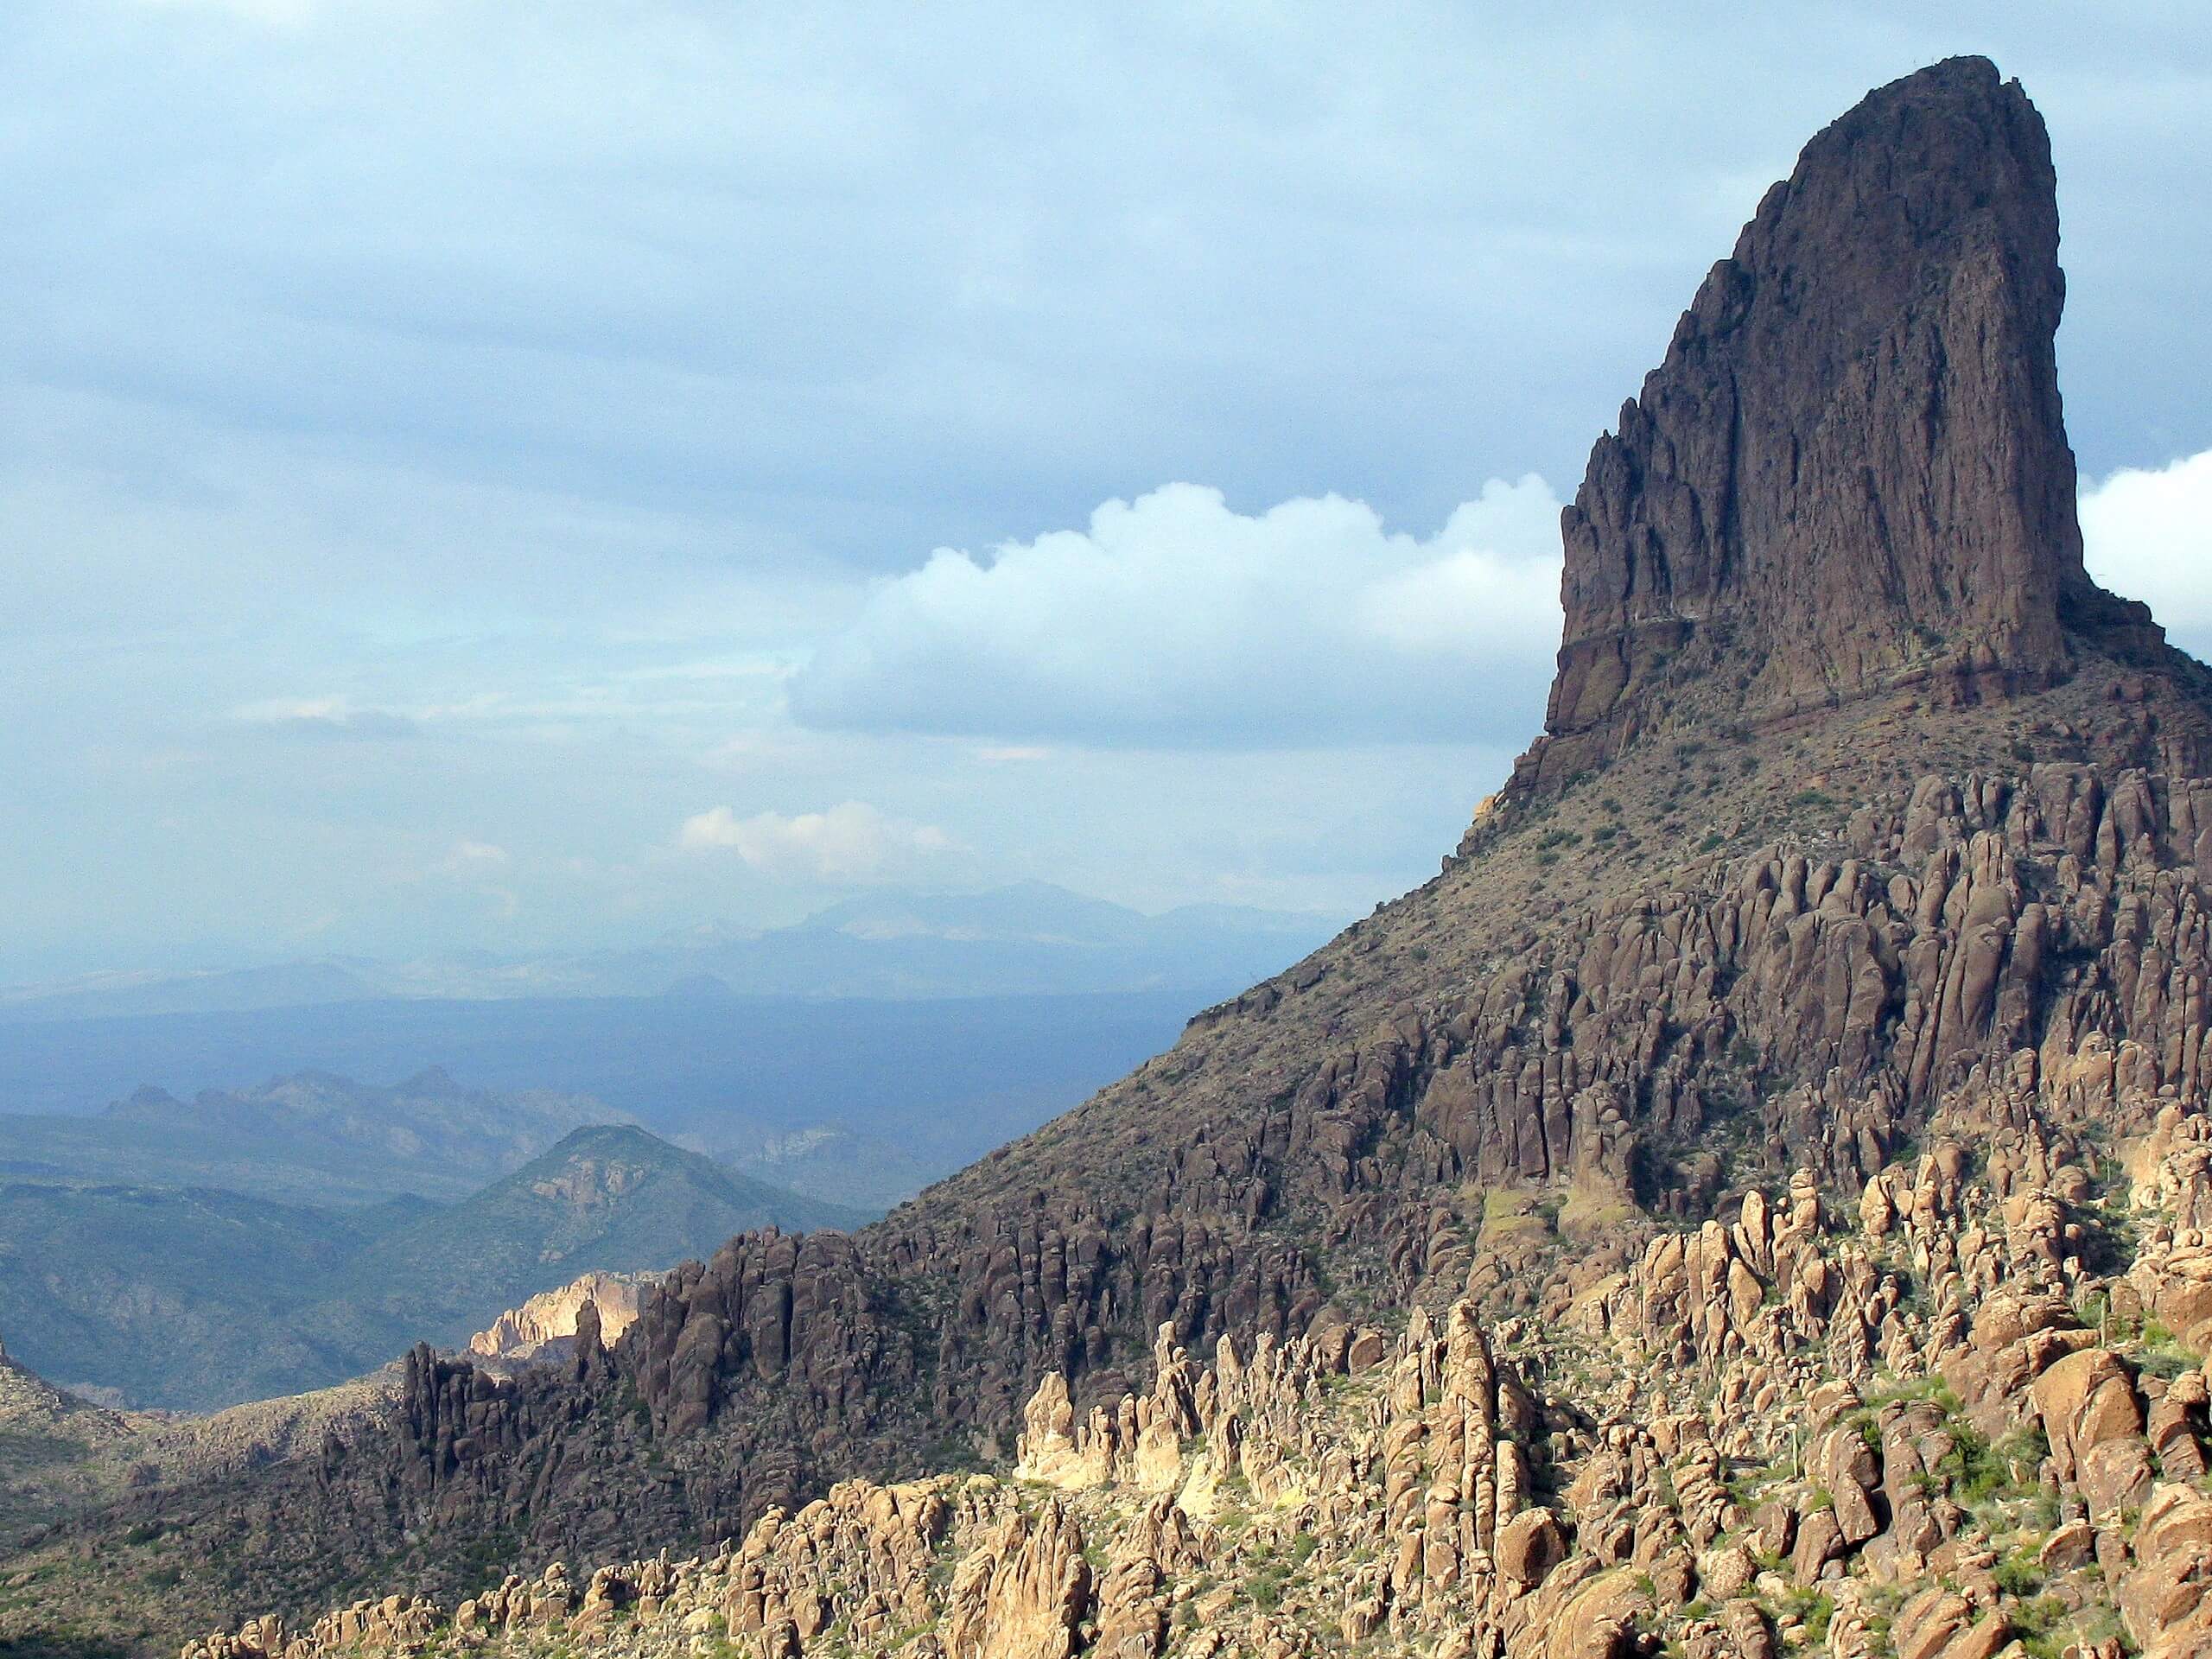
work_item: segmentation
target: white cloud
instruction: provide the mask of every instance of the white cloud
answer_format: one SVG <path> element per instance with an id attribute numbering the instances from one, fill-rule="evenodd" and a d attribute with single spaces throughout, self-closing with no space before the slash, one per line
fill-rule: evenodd
<path id="1" fill-rule="evenodd" d="M 1378 581 L 1359 595 L 1358 621 L 1363 630 L 1408 654 L 1460 657 L 1526 654 L 1531 626 L 1546 667 L 1558 644 L 1560 575 L 1560 502 L 1544 481 L 1532 474 L 1514 486 L 1491 480 L 1476 502 L 1462 505 L 1422 550 L 1439 554 Z"/>
<path id="2" fill-rule="evenodd" d="M 1096 509 L 1086 530 L 1053 532 L 986 555 L 939 549 L 921 569 L 879 586 L 853 626 L 830 639 L 791 683 L 793 712 L 807 724 L 1017 738 L 1057 736 L 1103 743 L 1169 744 L 1526 735 L 1533 728 L 1558 637 L 1559 501 L 1541 477 L 1491 481 L 1427 540 L 1387 531 L 1373 507 L 1338 496 L 1294 499 L 1252 516 L 1231 511 L 1218 490 L 1180 483 Z"/>
<path id="3" fill-rule="evenodd" d="M 494 913 L 505 921 L 512 921 L 521 913 L 520 896 L 505 880 L 514 861 L 505 847 L 466 838 L 455 842 L 438 867 L 438 874 L 474 890 L 490 901 Z"/>
<path id="4" fill-rule="evenodd" d="M 512 862 L 511 855 L 499 845 L 464 839 L 455 842 L 441 868 L 450 874 L 479 874 L 505 868 Z"/>
<path id="5" fill-rule="evenodd" d="M 690 851 L 732 850 L 748 866 L 770 875 L 835 884 L 862 883 L 898 878 L 962 850 L 943 829 L 888 816 L 868 802 L 849 801 L 822 811 L 788 815 L 767 810 L 741 818 L 728 806 L 718 806 L 685 820 L 677 836 L 678 846 Z"/>
<path id="6" fill-rule="evenodd" d="M 244 724 L 283 735 L 312 738 L 370 741 L 398 739 L 416 736 L 421 728 L 414 716 L 386 709 L 354 707 L 346 697 L 332 697 L 268 699 L 245 704 L 232 711 L 232 718 Z"/>
<path id="7" fill-rule="evenodd" d="M 2200 657 L 2212 657 L 2212 449 L 2156 469 L 2122 468 L 2082 493 L 2080 511 L 2088 570 L 2102 586 L 2146 602 L 2176 642 Z"/>

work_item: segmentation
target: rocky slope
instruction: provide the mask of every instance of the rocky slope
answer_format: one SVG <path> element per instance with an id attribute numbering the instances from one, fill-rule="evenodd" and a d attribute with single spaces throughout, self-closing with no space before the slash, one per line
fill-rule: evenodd
<path id="1" fill-rule="evenodd" d="M 905 1653 L 1008 1658 L 1312 1654 L 1409 1646 L 1449 1658 L 1586 1659 L 1664 1651 L 1716 1659 L 1813 1648 L 1841 1659 L 1892 1653 L 1920 1659 L 2201 1654 L 2212 1645 L 2212 1497 L 2204 1491 L 2207 1373 L 2190 1351 L 2212 1336 L 2212 1255 L 2196 1224 L 2212 1217 L 2212 1124 L 2170 1105 L 2120 1149 L 2137 1175 L 2126 1206 L 2094 1199 L 2080 1144 L 2001 1133 L 1980 1160 L 1948 1137 L 1868 1182 L 1853 1212 L 1828 1215 L 1809 1170 L 1777 1193 L 1747 1192 L 1730 1221 L 1656 1238 L 1616 1270 L 1554 1283 L 1539 1315 L 1485 1325 L 1465 1299 L 1435 1318 L 1418 1306 L 1400 1330 L 1333 1324 L 1292 1340 L 1221 1338 L 1207 1364 L 1160 1331 L 1148 1388 L 1077 1413 L 1057 1373 L 1029 1401 L 1010 1470 L 889 1484 L 849 1481 L 792 1513 L 779 1507 L 710 1552 L 505 1578 L 449 1606 L 417 1597 L 361 1602 L 294 1630 L 273 1618 L 185 1649 L 185 1659 L 315 1659 L 359 1649 L 414 1651 L 441 1637 L 551 1654 L 573 1640 L 624 1655 Z M 2141 1241 L 2132 1272 L 2102 1282 L 2080 1254 L 2126 1228 Z M 2075 1309 L 2094 1283 L 2094 1328 Z"/>
<path id="2" fill-rule="evenodd" d="M 2024 96 L 1969 59 L 1884 87 L 1815 141 L 1712 276 L 1566 516 L 1567 630 L 1547 730 L 1434 880 L 1225 1006 L 1124 1082 L 855 1235 L 747 1233 L 671 1276 L 620 1342 L 505 1382 L 418 1351 L 392 1431 L 251 1478 L 156 1491 L 49 1538 L 14 1582 L 68 1583 L 72 1618 L 117 1605 L 61 1564 L 146 1526 L 178 1580 L 160 1604 L 165 1629 L 226 1627 L 213 1656 L 467 1639 L 837 1655 L 1306 1654 L 1408 1644 L 1445 1656 L 1897 1652 L 1912 1659 L 2201 1651 L 2212 1514 L 2202 1482 L 2212 912 L 2212 678 L 2083 574 L 2050 348 L 2061 296 L 2049 146 Z M 311 1622 L 340 1590 L 410 1591 Z M 551 1561 L 608 1564 L 581 1586 Z"/>
<path id="3" fill-rule="evenodd" d="M 103 1408 L 56 1389 L 11 1360 L 0 1343 L 0 1544 L 13 1538 L 27 1527 L 65 1513 L 102 1492 L 103 1484 L 91 1469 L 102 1452 L 132 1433 L 138 1421 L 132 1414 Z"/>

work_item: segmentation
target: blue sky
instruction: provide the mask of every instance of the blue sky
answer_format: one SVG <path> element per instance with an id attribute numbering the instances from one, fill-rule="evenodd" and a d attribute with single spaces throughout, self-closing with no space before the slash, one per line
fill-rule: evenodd
<path id="1" fill-rule="evenodd" d="M 1809 133 L 1873 85 L 1952 51 L 1986 51 L 2024 81 L 2054 130 L 2071 290 L 2061 359 L 2095 563 L 2202 651 L 2212 644 L 2205 524 L 2212 520 L 2211 216 L 2212 31 L 2200 7 L 1806 6 L 1745 26 L 1738 8 L 880 7 L 393 0 L 16 0 L 1 37 L 0 186 L 16 208 L 0 267 L 0 829 L 1 978 L 351 951 L 540 950 L 632 939 L 707 917 L 780 920 L 868 883 L 1051 880 L 1149 908 L 1198 899 L 1357 911 L 1425 876 L 1536 724 L 1556 628 L 1554 509 L 1708 265 Z"/>

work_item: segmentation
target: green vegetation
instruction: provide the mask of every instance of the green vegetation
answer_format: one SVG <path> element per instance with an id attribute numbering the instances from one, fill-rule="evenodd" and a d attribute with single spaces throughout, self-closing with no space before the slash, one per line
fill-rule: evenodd
<path id="1" fill-rule="evenodd" d="M 1262 1611 L 1272 1611 L 1280 1605 L 1284 1587 L 1293 1571 L 1287 1563 L 1274 1561 L 1262 1567 L 1247 1580 L 1246 1592 L 1252 1604 Z"/>
<path id="2" fill-rule="evenodd" d="M 457 1345 L 505 1309 L 588 1270 L 654 1270 L 709 1253 L 731 1234 L 772 1221 L 798 1227 L 849 1223 L 844 1212 L 770 1188 L 629 1125 L 580 1128 L 530 1164 L 456 1205 L 399 1200 L 359 1211 L 328 1211 L 207 1189 L 13 1184 L 0 1189 L 0 1325 L 16 1358 L 57 1384 L 116 1386 L 134 1402 L 191 1410 L 327 1386 L 372 1370 L 420 1340 Z M 38 1265 L 60 1260 L 75 1268 L 58 1281 Z"/>

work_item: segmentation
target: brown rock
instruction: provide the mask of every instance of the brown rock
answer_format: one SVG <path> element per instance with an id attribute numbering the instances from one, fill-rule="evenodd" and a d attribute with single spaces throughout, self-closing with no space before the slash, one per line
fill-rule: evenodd
<path id="1" fill-rule="evenodd" d="M 1722 1622 L 1736 1650 L 1737 1659 L 1773 1659 L 1775 1649 L 1772 1635 L 1763 1612 L 1757 1603 L 1745 1599 L 1730 1601 L 1723 1610 Z"/>
<path id="2" fill-rule="evenodd" d="M 1833 1513 L 1842 1542 L 1847 1549 L 1855 1547 L 1875 1536 L 1881 1529 L 1868 1493 L 1855 1479 L 1846 1474 L 1837 1479 L 1832 1491 L 1834 1502 Z"/>
<path id="3" fill-rule="evenodd" d="M 2139 1506 L 2151 1492 L 2155 1475 L 2148 1445 L 2140 1439 L 2130 1436 L 2108 1440 L 2092 1446 L 2081 1457 L 2075 1478 L 2094 1516 L 2114 1516 L 2126 1509 Z"/>
<path id="4" fill-rule="evenodd" d="M 1637 1585 L 1633 1573 L 1624 1568 L 1618 1568 L 1582 1580 L 1571 1586 L 1554 1611 L 1540 1606 L 1531 1627 L 1543 1632 L 1542 1659 L 1628 1659 L 1636 1652 L 1637 1624 L 1652 1611 L 1650 1600 Z"/>
<path id="5" fill-rule="evenodd" d="M 1710 678 L 1744 677 L 1746 705 L 1847 697 L 1925 657 L 1961 676 L 2007 683 L 2049 681 L 2066 663 L 2062 620 L 2115 609 L 2084 575 L 2052 346 L 2063 296 L 2049 141 L 2033 106 L 1985 60 L 1958 58 L 1881 88 L 1808 144 L 1790 180 L 1770 191 L 1730 257 L 1714 267 L 1677 329 L 1665 361 L 1593 452 L 1584 483 L 1566 514 L 1565 639 L 1536 769 L 1560 780 L 1605 760 L 1637 728 L 1687 664 Z"/>
<path id="6" fill-rule="evenodd" d="M 1499 1529 L 1494 1552 L 1500 1573 L 1510 1582 L 1524 1590 L 1536 1586 L 1567 1554 L 1566 1538 L 1555 1516 L 1548 1510 L 1523 1511 Z"/>
<path id="7" fill-rule="evenodd" d="M 1890 1635 L 1897 1659 L 1938 1659 L 1946 1653 L 1953 1641 L 1968 1629 L 1973 1620 L 1973 1607 L 1963 1597 L 1940 1586 L 1930 1587 L 1908 1600 L 1897 1612 Z"/>
<path id="8" fill-rule="evenodd" d="M 1796 1539 L 1791 1559 L 1793 1578 L 1800 1587 L 1809 1587 L 1821 1578 L 1827 1563 L 1841 1556 L 1845 1548 L 1841 1530 L 1832 1511 L 1821 1510 L 1802 1517 L 1796 1527 Z"/>

